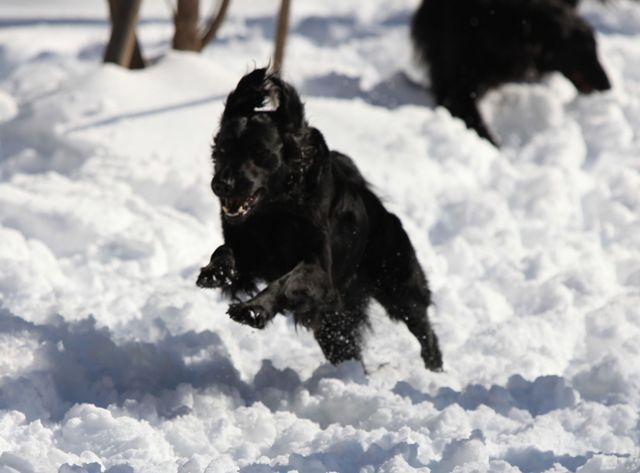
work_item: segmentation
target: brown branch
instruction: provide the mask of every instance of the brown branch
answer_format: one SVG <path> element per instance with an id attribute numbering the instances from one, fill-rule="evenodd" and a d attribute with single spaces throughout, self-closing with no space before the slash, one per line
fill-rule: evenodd
<path id="1" fill-rule="evenodd" d="M 278 17 L 275 45 L 274 57 L 272 69 L 276 74 L 280 74 L 283 65 L 285 44 L 286 42 L 289 24 L 290 6 L 292 0 L 281 0 L 281 5 Z"/>
<path id="2" fill-rule="evenodd" d="M 227 11 L 230 4 L 231 0 L 222 0 L 215 16 L 213 14 L 211 17 L 208 28 L 202 36 L 200 40 L 199 50 L 201 51 L 210 41 L 214 39 L 226 16 Z"/>

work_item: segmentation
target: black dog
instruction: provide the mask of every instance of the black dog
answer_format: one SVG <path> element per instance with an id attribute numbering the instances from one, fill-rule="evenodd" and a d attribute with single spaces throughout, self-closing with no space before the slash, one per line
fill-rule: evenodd
<path id="1" fill-rule="evenodd" d="M 334 364 L 350 359 L 361 359 L 361 338 L 368 319 L 366 311 L 371 296 L 379 301 L 393 319 L 403 321 L 420 343 L 422 357 L 427 368 L 441 370 L 442 361 L 437 339 L 428 321 L 427 310 L 430 303 L 430 291 L 411 244 L 398 218 L 387 211 L 370 189 L 349 157 L 328 149 L 321 132 L 307 124 L 302 103 L 294 88 L 262 68 L 243 77 L 227 101 L 213 149 L 215 172 L 212 182 L 213 192 L 220 198 L 224 244 L 215 250 L 208 265 L 201 269 L 196 285 L 207 288 L 221 288 L 234 297 L 239 292 L 255 293 L 256 281 L 267 281 L 266 288 L 247 301 L 232 304 L 227 312 L 233 320 L 261 330 L 277 313 L 292 312 L 296 322 L 312 330 L 326 358 Z M 265 104 L 271 104 L 273 110 L 264 110 Z"/>
<path id="2" fill-rule="evenodd" d="M 475 101 L 492 88 L 509 81 L 532 80 L 547 72 L 558 71 L 565 75 L 581 93 L 610 89 L 610 82 L 598 59 L 593 30 L 575 11 L 573 0 L 423 0 L 412 21 L 412 39 L 419 61 L 429 67 L 433 91 L 438 104 L 444 106 L 454 115 L 462 119 L 481 136 L 496 143 L 481 117 Z"/>

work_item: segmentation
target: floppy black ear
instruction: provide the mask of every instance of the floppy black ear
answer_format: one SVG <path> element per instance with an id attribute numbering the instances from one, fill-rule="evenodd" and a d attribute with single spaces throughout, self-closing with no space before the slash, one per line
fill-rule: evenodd
<path id="1" fill-rule="evenodd" d="M 236 116 L 247 116 L 253 114 L 256 109 L 262 106 L 265 99 L 265 82 L 267 75 L 267 68 L 254 69 L 251 73 L 244 75 L 237 85 L 234 91 L 231 92 L 227 98 L 222 119 L 224 120 Z"/>
<path id="2" fill-rule="evenodd" d="M 296 90 L 292 86 L 273 74 L 268 79 L 277 93 L 278 103 L 274 111 L 276 117 L 279 124 L 284 131 L 294 131 L 303 127 L 304 123 L 304 106 Z"/>
<path id="3" fill-rule="evenodd" d="M 304 107 L 295 89 L 278 77 L 268 72 L 267 68 L 259 68 L 244 76 L 239 82 L 234 91 L 229 94 L 222 119 L 225 120 L 234 117 L 249 117 L 257 113 L 270 113 L 283 131 L 291 131 L 299 129 L 304 123 Z"/>

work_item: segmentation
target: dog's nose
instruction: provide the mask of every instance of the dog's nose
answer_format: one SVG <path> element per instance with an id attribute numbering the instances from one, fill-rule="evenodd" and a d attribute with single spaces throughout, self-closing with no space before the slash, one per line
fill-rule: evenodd
<path id="1" fill-rule="evenodd" d="M 225 197 L 229 195 L 233 189 L 234 185 L 234 180 L 232 176 L 227 172 L 220 172 L 215 175 L 212 181 L 211 186 L 214 193 L 216 195 L 219 197 Z"/>
<path id="2" fill-rule="evenodd" d="M 603 91 L 611 89 L 611 83 L 606 73 L 602 67 L 599 67 L 596 73 L 595 86 L 596 90 Z"/>

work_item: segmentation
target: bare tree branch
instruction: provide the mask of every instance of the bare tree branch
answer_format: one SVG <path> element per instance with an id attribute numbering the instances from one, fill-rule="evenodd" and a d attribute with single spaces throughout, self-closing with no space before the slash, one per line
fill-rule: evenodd
<path id="1" fill-rule="evenodd" d="M 202 50 L 210 41 L 214 39 L 220 27 L 224 21 L 228 8 L 230 4 L 231 0 L 221 0 L 220 4 L 215 15 L 212 14 L 209 22 L 209 26 L 202 36 L 200 42 L 199 50 Z"/>
<path id="2" fill-rule="evenodd" d="M 283 65 L 285 44 L 286 42 L 289 25 L 290 8 L 291 0 L 281 0 L 281 5 L 278 17 L 273 65 L 273 71 L 278 74 L 280 73 Z"/>

